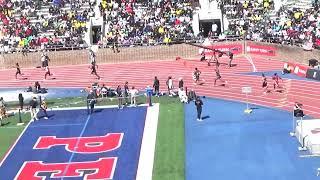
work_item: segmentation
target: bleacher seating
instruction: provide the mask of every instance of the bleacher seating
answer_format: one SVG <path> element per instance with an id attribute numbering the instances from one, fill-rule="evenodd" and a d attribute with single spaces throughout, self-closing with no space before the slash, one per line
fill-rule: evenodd
<path id="1" fill-rule="evenodd" d="M 192 23 L 193 13 L 195 12 L 193 0 L 177 0 L 173 1 L 169 0 L 150 1 L 136 0 L 27 0 L 23 1 L 15 0 L 2 0 L 0 3 L 0 51 L 10 52 L 19 51 L 24 49 L 35 50 L 46 48 L 68 47 L 73 46 L 80 47 L 85 46 L 84 36 L 87 31 L 87 22 L 92 17 L 99 18 L 103 18 L 105 25 L 105 32 L 102 31 L 100 45 L 105 47 L 116 41 L 124 46 L 131 46 L 134 44 L 140 44 L 155 45 L 160 43 L 164 43 L 168 44 L 173 41 L 184 39 L 196 39 L 197 35 L 193 34 Z M 219 7 L 228 21 L 229 27 L 218 38 L 223 39 L 227 36 L 241 36 L 254 41 L 266 41 L 275 43 L 290 44 L 295 44 L 314 43 L 314 47 L 320 47 L 320 18 L 318 5 L 314 3 L 312 9 L 310 4 L 303 0 L 299 3 L 303 8 L 297 8 L 291 6 L 290 2 L 281 7 L 279 11 L 275 11 L 273 0 L 217 0 L 219 3 Z"/>

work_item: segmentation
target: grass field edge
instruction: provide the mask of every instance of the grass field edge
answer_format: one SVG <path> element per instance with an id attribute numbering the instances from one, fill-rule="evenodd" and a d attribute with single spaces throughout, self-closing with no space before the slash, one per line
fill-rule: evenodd
<path id="1" fill-rule="evenodd" d="M 175 101 L 174 103 L 164 104 L 160 103 L 159 118 L 156 143 L 156 148 L 154 161 L 152 180 L 185 180 L 185 142 L 184 135 L 185 131 L 184 118 L 185 120 L 184 105 L 179 101 Z"/>
<path id="2" fill-rule="evenodd" d="M 0 167 L 2 166 L 6 159 L 14 148 L 21 138 L 31 123 L 33 121 L 29 121 L 27 125 L 25 126 L 23 130 L 15 141 L 11 146 L 9 150 L 7 152 L 3 157 L 0 162 Z"/>

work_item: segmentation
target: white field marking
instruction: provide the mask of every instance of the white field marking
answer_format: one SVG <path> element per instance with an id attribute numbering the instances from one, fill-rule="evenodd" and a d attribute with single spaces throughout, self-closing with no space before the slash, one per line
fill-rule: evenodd
<path id="1" fill-rule="evenodd" d="M 253 72 L 257 72 L 256 66 L 255 66 L 251 57 L 247 55 L 245 55 L 246 59 L 248 60 L 251 65 L 253 69 Z"/>
<path id="2" fill-rule="evenodd" d="M 320 154 L 311 154 L 307 155 L 301 155 L 298 157 L 304 158 L 306 158 L 311 157 L 309 158 L 314 157 L 320 157 Z"/>
<path id="3" fill-rule="evenodd" d="M 72 126 L 76 126 L 85 125 L 80 123 L 79 123 L 76 123 L 72 124 L 54 124 L 42 125 L 38 125 L 30 126 L 30 128 L 33 128 L 42 127 L 40 128 L 45 127 L 57 127 Z M 45 120 L 39 120 L 42 121 L 47 121 Z"/>
<path id="4" fill-rule="evenodd" d="M 25 128 L 25 126 L 7 126 L 9 127 L 3 126 L 5 127 L 1 127 L 0 129 L 16 129 Z"/>
<path id="5" fill-rule="evenodd" d="M 85 106 L 81 106 L 83 107 L 72 107 L 56 108 L 48 108 L 48 111 L 54 111 L 69 110 L 85 110 L 88 108 Z M 104 106 L 95 106 L 94 110 L 95 109 L 101 109 L 114 108 L 118 108 L 118 105 L 108 105 Z M 142 105 L 138 105 L 138 107 L 149 106 L 146 104 L 140 104 Z"/>
<path id="6" fill-rule="evenodd" d="M 28 128 L 31 123 L 31 121 L 29 121 L 29 122 L 25 127 L 24 129 L 14 143 L 11 147 L 9 151 L 7 152 L 5 156 L 0 163 L 0 167 L 2 166 L 6 159 L 15 147 L 18 142 L 21 138 L 22 136 Z"/>
<path id="7" fill-rule="evenodd" d="M 159 111 L 159 104 L 157 103 L 152 106 L 153 107 L 148 107 L 145 123 L 144 131 L 142 141 L 140 153 L 140 155 L 138 167 L 136 178 L 136 180 L 152 180 L 152 175 L 154 159 L 156 140 L 157 130 Z"/>

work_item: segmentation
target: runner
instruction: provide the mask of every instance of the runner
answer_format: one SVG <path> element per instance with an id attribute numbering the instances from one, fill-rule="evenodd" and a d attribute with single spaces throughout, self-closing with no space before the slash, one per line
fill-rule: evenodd
<path id="1" fill-rule="evenodd" d="M 279 77 L 277 73 L 274 73 L 273 77 L 272 75 L 273 82 L 274 90 L 277 88 L 281 88 L 279 84 L 279 80 L 281 79 L 283 81 L 281 77 Z"/>
<path id="2" fill-rule="evenodd" d="M 228 62 L 229 67 L 232 67 L 233 53 L 231 51 L 227 51 L 226 54 L 229 58 L 229 64 Z"/>
<path id="3" fill-rule="evenodd" d="M 218 60 L 219 62 L 217 55 L 220 57 L 223 56 L 221 54 L 222 52 L 215 50 L 213 50 L 213 55 L 211 57 L 208 62 L 208 66 L 211 66 L 211 63 L 216 63 L 217 65 Z"/>
<path id="4" fill-rule="evenodd" d="M 46 66 L 45 69 L 45 75 L 44 80 L 48 79 L 47 78 L 47 75 L 51 76 L 54 74 L 50 72 L 50 70 L 49 66 Z"/>
<path id="5" fill-rule="evenodd" d="M 268 84 L 267 79 L 264 74 L 263 72 L 262 74 L 262 83 L 263 93 L 265 94 L 269 92 L 268 88 Z"/>
<path id="6" fill-rule="evenodd" d="M 195 70 L 193 74 L 193 78 L 195 82 L 193 83 L 198 84 L 200 80 L 200 77 L 201 71 L 196 68 L 195 69 Z"/>
<path id="7" fill-rule="evenodd" d="M 219 68 L 216 68 L 215 70 L 216 74 L 216 78 L 214 82 L 214 86 L 216 86 L 216 85 L 217 80 L 221 80 L 219 81 L 224 83 L 222 83 L 223 87 L 227 82 L 227 81 L 222 80 L 222 78 L 220 74 Z"/>
<path id="8" fill-rule="evenodd" d="M 95 62 L 92 62 L 91 65 L 91 74 L 97 75 L 96 76 L 99 81 L 101 78 L 97 73 L 97 70 L 95 70 L 99 67 L 98 66 Z"/>
<path id="9" fill-rule="evenodd" d="M 15 77 L 17 80 L 17 75 L 19 74 L 22 78 L 23 76 L 23 73 L 22 75 L 20 67 L 18 63 L 17 62 L 15 67 L 16 69 Z M 24 79 L 25 78 L 23 78 L 23 79 Z"/>

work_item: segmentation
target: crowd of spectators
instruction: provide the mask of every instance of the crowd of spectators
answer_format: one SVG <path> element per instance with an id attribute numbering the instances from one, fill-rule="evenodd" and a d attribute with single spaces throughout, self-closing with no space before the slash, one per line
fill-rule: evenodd
<path id="1" fill-rule="evenodd" d="M 0 32 L 0 52 L 19 51 L 25 49 L 32 49 L 62 47 L 76 46 L 84 43 L 82 38 L 84 33 L 86 30 L 86 22 L 90 16 L 94 16 L 93 11 L 94 1 L 90 0 L 53 0 L 51 4 L 46 0 L 0 0 L 0 17 L 1 21 Z M 89 4 L 90 8 L 89 10 L 78 11 L 83 4 Z M 40 11 L 45 5 L 48 10 L 47 14 Z M 68 10 L 63 10 L 66 4 L 70 4 Z"/>
<path id="2" fill-rule="evenodd" d="M 87 30 L 87 23 L 90 17 L 102 17 L 105 24 L 105 33 L 99 32 L 101 39 L 98 43 L 106 47 L 110 44 L 120 44 L 124 46 L 131 46 L 135 44 L 142 44 L 155 45 L 161 43 L 169 44 L 173 41 L 184 39 L 190 40 L 197 38 L 192 29 L 192 20 L 194 9 L 193 0 L 103 0 L 99 1 L 95 0 L 0 0 L 0 52 L 19 51 L 29 49 L 38 49 L 62 47 L 80 47 L 85 46 L 84 35 Z M 305 11 L 300 9 L 290 9 L 283 6 L 275 13 L 273 0 L 247 0 L 243 1 L 235 0 L 217 0 L 222 13 L 228 18 L 229 24 L 228 30 L 222 33 L 219 38 L 223 39 L 228 35 L 237 36 L 256 41 L 265 41 L 277 43 L 298 44 L 307 48 L 309 46 L 320 47 L 320 25 L 319 4 L 314 4 L 312 8 Z M 81 9 L 84 4 L 88 5 L 88 9 Z M 44 5 L 47 10 L 47 13 L 43 11 Z M 220 34 L 210 34 L 209 35 L 217 36 Z"/>
<path id="3" fill-rule="evenodd" d="M 190 0 L 163 0 L 153 1 L 117 0 L 113 1 L 109 0 L 102 0 L 99 6 L 101 15 L 107 24 L 107 33 L 103 37 L 103 44 L 113 43 L 113 37 L 117 35 L 118 44 L 119 43 L 126 46 L 130 46 L 133 44 L 148 44 L 152 45 L 160 43 L 169 43 L 172 41 L 179 39 L 191 39 L 195 37 L 192 28 L 192 21 L 193 9 Z"/>
<path id="4" fill-rule="evenodd" d="M 260 0 L 242 1 L 244 2 L 228 0 L 222 2 L 220 7 L 230 20 L 228 30 L 225 34 L 232 35 L 243 36 L 247 39 L 255 41 L 267 41 L 269 42 L 293 45 L 293 44 L 301 46 L 308 50 L 313 47 L 320 48 L 320 23 L 319 4 L 313 4 L 313 8 L 304 10 L 297 8 L 287 8 L 286 6 L 282 6 L 278 11 L 274 11 L 274 5 L 272 0 Z M 274 12 L 274 16 L 272 16 L 272 11 Z"/>

